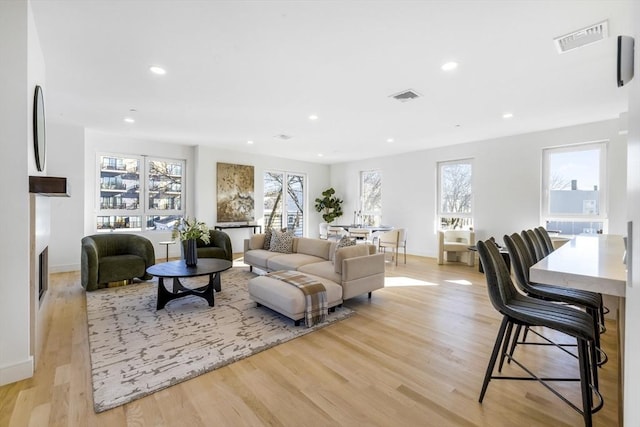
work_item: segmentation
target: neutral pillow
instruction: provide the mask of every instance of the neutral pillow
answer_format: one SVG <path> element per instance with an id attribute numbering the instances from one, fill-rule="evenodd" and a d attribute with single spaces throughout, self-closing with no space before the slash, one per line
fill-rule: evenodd
<path id="1" fill-rule="evenodd" d="M 265 236 L 264 243 L 262 249 L 269 250 L 270 248 L 271 241 L 273 229 L 271 228 L 267 228 L 265 232 Z"/>
<path id="2" fill-rule="evenodd" d="M 346 247 L 353 246 L 357 245 L 355 239 L 352 239 L 347 236 L 343 236 L 338 242 L 335 247 L 334 254 L 332 261 L 333 262 L 335 258 L 335 252 L 336 252 L 341 248 Z"/>
<path id="3" fill-rule="evenodd" d="M 274 230 L 272 234 L 269 251 L 276 252 L 285 253 L 287 254 L 292 253 L 293 245 L 293 240 L 294 236 L 293 232 L 289 231 L 284 231 Z"/>

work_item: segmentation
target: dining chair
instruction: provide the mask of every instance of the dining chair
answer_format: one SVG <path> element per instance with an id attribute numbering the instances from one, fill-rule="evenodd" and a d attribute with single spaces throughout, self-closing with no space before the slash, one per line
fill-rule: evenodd
<path id="1" fill-rule="evenodd" d="M 530 229 L 528 230 L 524 230 L 520 233 L 527 246 L 532 256 L 535 264 L 536 263 L 541 260 L 545 257 L 543 249 L 534 231 Z"/>
<path id="2" fill-rule="evenodd" d="M 555 248 L 547 230 L 544 227 L 540 226 L 536 228 L 535 227 L 534 231 L 539 238 L 543 243 L 545 248 L 546 248 L 546 254 L 545 256 L 549 254 L 555 250 Z"/>
<path id="3" fill-rule="evenodd" d="M 504 236 L 504 242 L 508 250 L 514 277 L 517 285 L 522 292 L 534 298 L 580 307 L 590 316 L 596 333 L 594 338 L 596 347 L 598 351 L 598 358 L 600 366 L 608 360 L 606 353 L 600 349 L 600 310 L 602 306 L 602 295 L 598 293 L 561 286 L 534 283 L 530 281 L 529 274 L 530 268 L 534 264 L 533 259 L 521 235 L 515 233 Z M 520 328 L 517 328 L 511 349 L 512 355 L 517 344 L 526 344 L 526 335 L 519 342 Z"/>
<path id="4" fill-rule="evenodd" d="M 592 415 L 603 407 L 604 401 L 597 387 L 597 370 L 595 344 L 595 330 L 590 316 L 584 312 L 568 306 L 530 297 L 519 292 L 511 280 L 510 273 L 495 244 L 490 241 L 478 241 L 477 248 L 480 258 L 484 267 L 488 293 L 492 304 L 503 316 L 486 371 L 478 402 L 482 403 L 491 380 L 527 380 L 536 380 L 583 416 L 584 426 L 592 427 Z M 509 344 L 514 326 L 539 326 L 549 328 L 567 335 L 577 340 L 579 378 L 559 377 L 544 377 L 536 374 L 508 352 Z M 549 381 L 578 381 L 580 384 L 582 407 L 580 408 L 551 386 Z M 502 364 L 498 369 L 498 374 L 493 374 L 498 357 L 507 359 L 525 371 L 529 376 L 509 376 L 501 374 Z M 594 395 L 598 398 L 598 402 L 594 407 Z"/>
<path id="5" fill-rule="evenodd" d="M 406 265 L 406 229 L 400 228 L 381 233 L 378 237 L 378 249 L 384 253 L 385 253 L 387 248 L 391 248 L 393 251 L 396 267 L 398 264 L 398 252 L 399 248 L 403 248 L 404 254 L 404 262 Z"/>

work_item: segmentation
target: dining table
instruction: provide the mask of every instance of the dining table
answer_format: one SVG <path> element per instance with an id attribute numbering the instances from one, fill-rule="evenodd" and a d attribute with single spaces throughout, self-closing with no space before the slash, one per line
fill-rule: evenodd
<path id="1" fill-rule="evenodd" d="M 624 390 L 624 354 L 625 298 L 627 283 L 627 270 L 624 262 L 625 254 L 625 244 L 622 236 L 605 234 L 596 234 L 592 235 L 579 235 L 572 238 L 530 268 L 530 278 L 531 282 L 562 286 L 596 292 L 608 296 L 615 304 L 615 316 L 617 320 L 618 366 L 618 411 L 619 425 L 623 426 Z"/>

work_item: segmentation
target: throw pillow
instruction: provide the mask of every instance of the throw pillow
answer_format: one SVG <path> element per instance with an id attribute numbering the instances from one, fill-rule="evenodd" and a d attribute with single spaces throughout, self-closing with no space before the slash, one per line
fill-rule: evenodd
<path id="1" fill-rule="evenodd" d="M 351 239 L 347 236 L 343 236 L 338 242 L 336 246 L 335 247 L 334 258 L 333 256 L 332 262 L 334 261 L 335 257 L 335 252 L 336 252 L 341 248 L 350 246 L 354 246 L 357 244 L 356 243 L 355 239 Z"/>
<path id="2" fill-rule="evenodd" d="M 287 254 L 292 253 L 293 247 L 293 241 L 294 235 L 292 231 L 284 231 L 274 230 L 272 234 L 269 250 L 274 252 L 287 253 Z"/>
<path id="3" fill-rule="evenodd" d="M 272 236 L 273 229 L 271 228 L 267 228 L 265 232 L 265 238 L 263 246 L 263 249 L 268 250 L 270 249 L 270 245 Z"/>

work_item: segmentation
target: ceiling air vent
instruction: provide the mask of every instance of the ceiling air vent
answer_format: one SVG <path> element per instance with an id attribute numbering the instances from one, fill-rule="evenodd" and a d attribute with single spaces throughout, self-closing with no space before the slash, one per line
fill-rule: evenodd
<path id="1" fill-rule="evenodd" d="M 571 50 L 603 40 L 603 39 L 608 37 L 608 21 L 606 20 L 590 26 L 559 37 L 554 38 L 554 42 L 559 53 L 564 53 Z"/>
<path id="2" fill-rule="evenodd" d="M 292 138 L 292 136 L 291 135 L 281 134 L 277 134 L 279 135 L 275 135 L 274 138 L 282 141 L 286 141 Z"/>
<path id="3" fill-rule="evenodd" d="M 411 89 L 410 89 L 394 94 L 389 96 L 401 102 L 406 102 L 417 98 L 421 96 L 419 93 Z"/>

